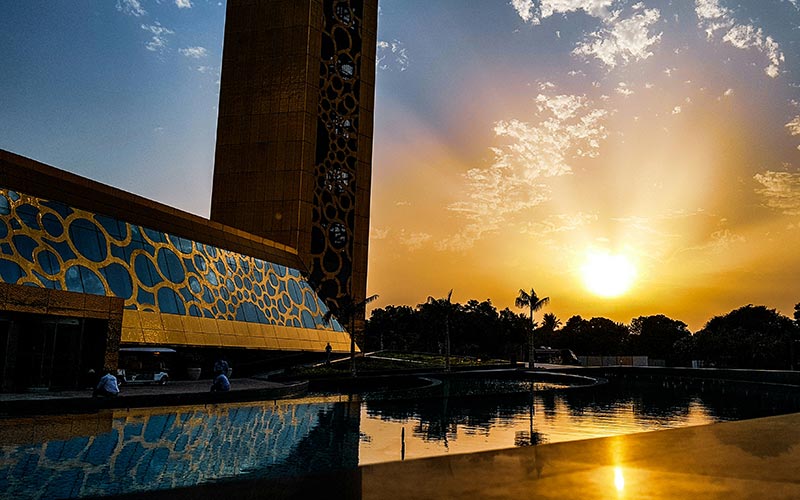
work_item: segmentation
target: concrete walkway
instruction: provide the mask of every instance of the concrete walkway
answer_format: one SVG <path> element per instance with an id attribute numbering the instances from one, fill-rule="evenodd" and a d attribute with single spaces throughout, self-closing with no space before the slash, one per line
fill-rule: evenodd
<path id="1" fill-rule="evenodd" d="M 92 389 L 14 393 L 0 393 L 0 415 L 49 414 L 88 411 L 104 408 L 146 407 L 258 400 L 280 399 L 303 394 L 307 391 L 307 382 L 285 384 L 251 378 L 233 378 L 231 382 L 231 391 L 223 393 L 210 393 L 211 380 L 185 381 L 171 381 L 163 386 L 153 384 L 145 385 L 124 385 L 118 398 L 92 398 Z"/>

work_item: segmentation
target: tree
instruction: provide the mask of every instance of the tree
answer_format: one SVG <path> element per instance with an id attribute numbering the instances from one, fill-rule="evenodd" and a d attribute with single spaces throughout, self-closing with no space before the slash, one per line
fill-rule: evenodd
<path id="1" fill-rule="evenodd" d="M 350 350 L 350 370 L 353 377 L 357 376 L 355 358 L 355 319 L 359 314 L 363 315 L 367 304 L 377 299 L 378 294 L 367 297 L 362 301 L 355 302 L 349 294 L 345 296 L 339 301 L 337 306 L 330 308 L 323 317 L 323 322 L 329 324 L 334 315 L 341 325 L 351 324 L 349 333 L 351 341 Z"/>
<path id="2" fill-rule="evenodd" d="M 664 315 L 654 315 L 652 316 L 642 316 L 632 319 L 629 329 L 630 333 L 630 353 L 645 355 L 656 359 L 675 360 L 673 348 L 676 342 L 691 335 L 685 322 L 672 319 Z"/>
<path id="3" fill-rule="evenodd" d="M 534 312 L 539 310 L 549 303 L 549 297 L 540 298 L 532 287 L 529 293 L 522 289 L 519 290 L 519 295 L 515 301 L 515 306 L 519 308 L 528 308 L 530 313 L 530 319 L 531 325 L 529 337 L 529 367 L 534 369 L 535 359 L 535 348 L 533 332 L 535 327 L 534 316 Z"/>
<path id="4" fill-rule="evenodd" d="M 445 339 L 445 370 L 450 372 L 450 325 L 454 310 L 454 306 L 451 301 L 453 290 L 451 289 L 445 298 L 437 299 L 431 296 L 427 298 L 425 303 L 421 307 L 427 306 L 434 316 L 444 323 Z"/>
<path id="5" fill-rule="evenodd" d="M 793 316 L 795 321 L 796 322 L 800 323 L 800 303 L 799 303 L 794 306 L 794 312 Z"/>

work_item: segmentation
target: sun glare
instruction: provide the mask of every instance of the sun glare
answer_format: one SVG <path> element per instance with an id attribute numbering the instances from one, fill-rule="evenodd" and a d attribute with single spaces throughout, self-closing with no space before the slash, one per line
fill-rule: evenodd
<path id="1" fill-rule="evenodd" d="M 621 296 L 630 289 L 636 276 L 636 269 L 629 259 L 623 255 L 615 255 L 604 253 L 590 252 L 581 269 L 581 274 L 586 288 L 591 292 L 600 296 L 609 298 Z"/>

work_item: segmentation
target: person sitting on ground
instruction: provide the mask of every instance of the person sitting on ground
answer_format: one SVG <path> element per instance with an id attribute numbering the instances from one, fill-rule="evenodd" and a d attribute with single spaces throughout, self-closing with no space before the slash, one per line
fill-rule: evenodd
<path id="1" fill-rule="evenodd" d="M 230 383 L 227 377 L 224 373 L 218 373 L 215 377 L 212 384 L 211 388 L 211 392 L 226 392 L 230 390 Z"/>
<path id="2" fill-rule="evenodd" d="M 106 368 L 105 370 L 105 375 L 101 377 L 96 387 L 93 392 L 93 397 L 117 397 L 120 391 L 119 390 L 117 379 L 113 373 L 113 370 Z"/>

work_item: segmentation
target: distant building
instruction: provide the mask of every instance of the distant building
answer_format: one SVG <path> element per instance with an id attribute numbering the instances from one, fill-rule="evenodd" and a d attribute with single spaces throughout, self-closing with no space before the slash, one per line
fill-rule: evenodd
<path id="1" fill-rule="evenodd" d="M 116 366 L 120 345 L 157 345 L 175 347 L 205 358 L 218 353 L 324 352 L 327 342 L 338 352 L 349 351 L 350 337 L 338 321 L 323 322 L 324 315 L 344 299 L 359 301 L 365 297 L 371 156 L 377 0 L 228 0 L 211 220 L 207 220 L 4 151 L 0 150 L 0 390 L 80 385 L 87 372 Z"/>

